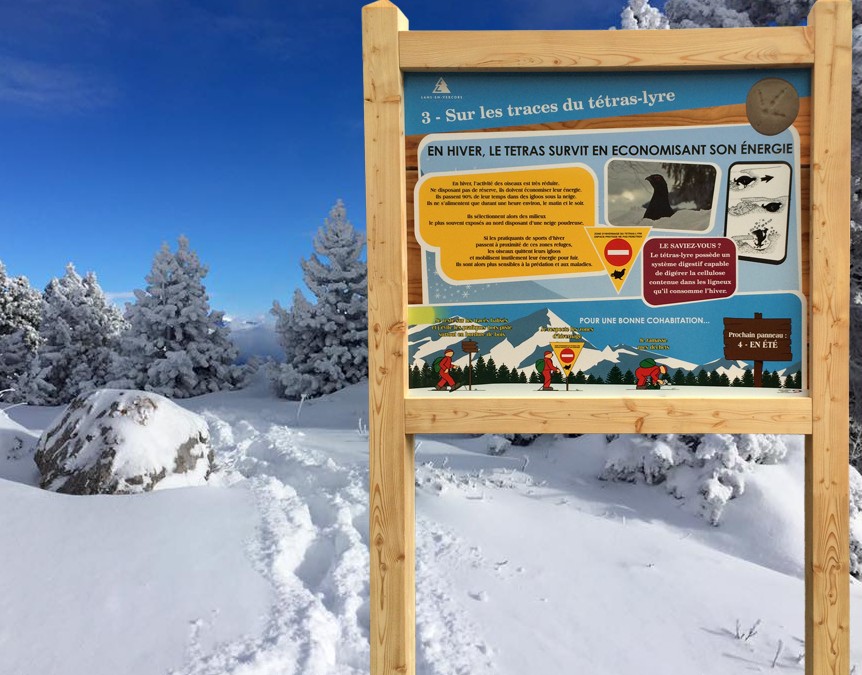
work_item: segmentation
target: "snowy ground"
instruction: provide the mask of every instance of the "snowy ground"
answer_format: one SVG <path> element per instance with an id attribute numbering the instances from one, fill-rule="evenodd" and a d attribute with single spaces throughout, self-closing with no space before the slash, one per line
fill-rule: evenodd
<path id="1" fill-rule="evenodd" d="M 0 575 L 0 673 L 30 675 L 260 674 L 349 675 L 368 673 L 367 450 L 364 385 L 304 405 L 275 400 L 260 383 L 244 392 L 208 395 L 180 403 L 208 418 L 222 469 L 209 486 L 122 497 L 71 497 L 38 490 L 31 451 L 36 437 L 60 409 L 17 407 L 0 416 L 0 544 L 4 553 Z M 529 448 L 512 448 L 503 456 L 488 455 L 489 438 L 422 437 L 417 453 L 417 654 L 419 675 L 554 674 L 639 675 L 645 672 L 728 674 L 772 671 L 789 672 L 803 673 L 803 452 L 797 440 L 785 464 L 758 467 L 742 496 L 730 503 L 720 528 L 712 527 L 660 488 L 598 481 L 607 447 L 603 436 L 578 438 L 545 437 Z M 862 584 L 852 583 L 853 662 L 862 668 Z"/>

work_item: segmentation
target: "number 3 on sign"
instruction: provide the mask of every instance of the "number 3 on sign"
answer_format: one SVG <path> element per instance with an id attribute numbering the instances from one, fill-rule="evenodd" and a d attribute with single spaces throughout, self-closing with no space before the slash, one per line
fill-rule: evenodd
<path id="1" fill-rule="evenodd" d="M 430 113 L 424 110 L 421 114 L 422 124 L 429 124 L 430 122 Z"/>

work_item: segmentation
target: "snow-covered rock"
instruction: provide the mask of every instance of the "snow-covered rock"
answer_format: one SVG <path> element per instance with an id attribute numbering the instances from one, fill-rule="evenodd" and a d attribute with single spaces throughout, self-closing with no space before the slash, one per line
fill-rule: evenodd
<path id="1" fill-rule="evenodd" d="M 40 484 L 43 488 L 70 494 L 120 494 L 145 492 L 150 490 L 204 484 L 213 468 L 213 454 L 209 444 L 209 428 L 204 418 L 180 407 L 163 396 L 149 392 L 132 390 L 102 389 L 78 396 L 44 432 L 38 442 L 35 459 L 42 476 Z"/>

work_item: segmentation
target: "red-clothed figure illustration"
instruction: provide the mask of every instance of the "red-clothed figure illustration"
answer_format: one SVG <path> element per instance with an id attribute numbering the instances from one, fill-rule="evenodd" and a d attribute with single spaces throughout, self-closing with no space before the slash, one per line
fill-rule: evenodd
<path id="1" fill-rule="evenodd" d="M 635 374 L 637 381 L 637 389 L 660 389 L 660 380 L 665 380 L 669 379 L 667 368 L 663 365 L 657 364 L 652 358 L 641 361 L 640 367 L 636 369 Z"/>
<path id="2" fill-rule="evenodd" d="M 450 392 L 455 390 L 461 386 L 456 384 L 449 372 L 455 368 L 452 362 L 453 350 L 447 349 L 444 353 L 443 357 L 436 366 L 439 366 L 440 379 L 436 386 L 436 390 L 443 390 L 448 386 Z"/>
<path id="3" fill-rule="evenodd" d="M 555 366 L 552 360 L 553 352 L 549 350 L 544 352 L 544 365 L 542 371 L 544 381 L 542 389 L 545 390 L 552 390 L 551 383 L 551 377 L 553 372 L 561 372 L 560 369 Z"/>

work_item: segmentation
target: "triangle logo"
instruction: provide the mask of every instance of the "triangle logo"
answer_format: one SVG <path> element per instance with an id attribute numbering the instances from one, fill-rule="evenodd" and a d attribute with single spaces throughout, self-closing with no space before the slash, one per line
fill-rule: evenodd
<path id="1" fill-rule="evenodd" d="M 437 94 L 451 94 L 450 90 L 446 82 L 443 77 L 440 77 L 437 82 L 432 92 L 432 93 Z"/>
<path id="2" fill-rule="evenodd" d="M 590 227 L 585 229 L 610 279 L 619 294 L 646 241 L 651 227 Z"/>

